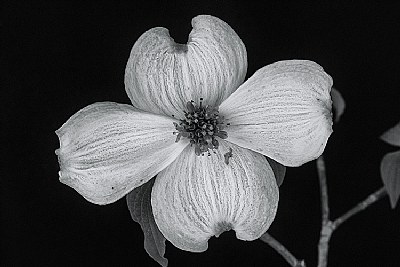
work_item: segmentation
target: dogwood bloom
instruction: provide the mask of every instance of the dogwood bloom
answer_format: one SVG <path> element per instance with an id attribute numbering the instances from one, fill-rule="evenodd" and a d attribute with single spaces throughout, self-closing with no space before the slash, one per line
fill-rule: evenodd
<path id="1" fill-rule="evenodd" d="M 278 189 L 272 169 L 264 156 L 268 156 L 286 166 L 299 166 L 320 156 L 332 131 L 331 99 L 330 94 L 332 79 L 317 63 L 305 60 L 289 60 L 277 62 L 259 69 L 244 83 L 247 67 L 247 54 L 243 42 L 229 25 L 217 18 L 205 14 L 192 19 L 192 30 L 187 44 L 176 44 L 165 28 L 153 28 L 144 33 L 133 46 L 125 71 L 125 88 L 133 106 L 109 102 L 95 103 L 84 108 L 75 114 L 56 132 L 60 140 L 60 148 L 56 151 L 60 165 L 60 181 L 70 186 L 89 201 L 98 204 L 108 204 L 116 201 L 157 175 L 151 194 L 151 203 L 155 221 L 166 239 L 180 249 L 197 252 L 206 250 L 208 238 L 233 228 L 240 240 L 253 240 L 258 238 L 268 229 L 276 214 L 278 201 Z"/>

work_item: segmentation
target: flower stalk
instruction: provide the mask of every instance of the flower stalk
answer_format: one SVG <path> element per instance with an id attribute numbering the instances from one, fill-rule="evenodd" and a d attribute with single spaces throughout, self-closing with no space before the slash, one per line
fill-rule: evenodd
<path id="1" fill-rule="evenodd" d="M 383 186 L 377 190 L 373 193 L 371 194 L 365 199 L 357 204 L 352 208 L 346 212 L 332 223 L 332 226 L 334 230 L 344 222 L 354 215 L 363 210 L 369 206 L 382 198 L 388 194 L 386 190 Z"/>
<path id="2" fill-rule="evenodd" d="M 277 240 L 269 234 L 266 232 L 260 237 L 260 241 L 261 240 L 269 245 L 273 248 L 287 261 L 290 266 L 295 267 L 306 267 L 305 261 L 303 260 L 299 260 L 283 245 Z"/>
<path id="3" fill-rule="evenodd" d="M 319 241 L 318 248 L 318 267 L 327 267 L 328 257 L 329 243 L 331 236 L 336 229 L 343 223 L 356 214 L 365 209 L 386 195 L 388 194 L 384 187 L 382 187 L 371 194 L 365 199 L 357 204 L 352 208 L 336 219 L 332 221 L 329 217 L 329 211 L 328 198 L 326 178 L 326 172 L 324 159 L 322 155 L 316 161 L 317 170 L 320 186 L 321 208 L 322 224 Z"/>

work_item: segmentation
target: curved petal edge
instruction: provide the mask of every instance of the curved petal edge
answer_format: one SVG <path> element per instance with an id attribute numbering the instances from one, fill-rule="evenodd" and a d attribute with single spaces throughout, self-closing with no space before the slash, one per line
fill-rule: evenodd
<path id="1" fill-rule="evenodd" d="M 60 148 L 56 150 L 60 166 L 59 176 L 61 182 L 73 188 L 80 194 L 89 201 L 96 204 L 106 204 L 111 203 L 121 198 L 133 189 L 148 181 L 155 175 L 169 165 L 181 152 L 187 144 L 183 142 L 175 143 L 173 119 L 158 115 L 143 112 L 131 106 L 109 102 L 101 102 L 87 106 L 76 113 L 56 132 L 60 141 Z"/>
<path id="2" fill-rule="evenodd" d="M 200 15 L 192 19 L 192 30 L 189 35 L 188 44 L 178 44 L 171 38 L 167 29 L 160 27 L 152 28 L 141 35 L 134 45 L 127 63 L 125 73 L 125 89 L 133 105 L 141 109 L 155 113 L 182 118 L 187 102 L 191 100 L 198 102 L 202 97 L 205 105 L 217 106 L 233 92 L 237 89 L 244 80 L 247 68 L 247 55 L 245 47 L 242 41 L 232 28 L 225 22 L 215 17 L 208 15 Z"/>
<path id="3" fill-rule="evenodd" d="M 168 167 L 159 173 L 154 185 L 151 198 L 154 217 L 161 232 L 173 245 L 183 250 L 195 252 L 201 252 L 206 250 L 208 246 L 208 239 L 213 236 L 217 237 L 225 231 L 233 229 L 236 233 L 237 238 L 243 240 L 256 240 L 268 229 L 275 217 L 279 198 L 278 188 L 274 174 L 265 157 L 260 154 L 225 141 L 221 140 L 219 149 L 207 156 L 196 156 L 193 147 L 187 146 L 180 156 Z M 231 155 L 227 161 L 225 156 L 227 152 Z"/>
<path id="4" fill-rule="evenodd" d="M 287 60 L 268 65 L 260 69 L 243 84 L 227 99 L 221 105 L 219 111 L 231 125 L 225 129 L 228 133 L 228 141 L 263 154 L 286 166 L 298 166 L 315 159 L 322 154 L 332 130 L 332 102 L 330 93 L 333 82 L 331 77 L 315 62 L 304 60 Z"/>

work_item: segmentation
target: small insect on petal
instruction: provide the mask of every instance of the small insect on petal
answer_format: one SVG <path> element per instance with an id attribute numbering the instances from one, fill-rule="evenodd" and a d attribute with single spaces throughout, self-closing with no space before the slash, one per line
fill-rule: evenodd
<path id="1" fill-rule="evenodd" d="M 229 152 L 225 153 L 224 156 L 225 162 L 228 166 L 229 162 L 229 158 L 232 157 L 233 153 L 232 155 L 232 148 L 229 148 Z"/>
<path id="2" fill-rule="evenodd" d="M 175 141 L 176 143 L 179 142 L 180 139 L 182 135 L 183 134 L 179 133 L 178 134 Z"/>

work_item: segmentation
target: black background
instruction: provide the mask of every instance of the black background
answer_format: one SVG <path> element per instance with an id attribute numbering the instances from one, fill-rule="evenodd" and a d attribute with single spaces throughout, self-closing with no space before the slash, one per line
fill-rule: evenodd
<path id="1" fill-rule="evenodd" d="M 188 3 L 141 3 L 133 1 L 124 3 L 104 2 L 43 1 L 38 3 L 12 1 L 3 3 L 1 22 L 3 44 L 1 64 L 3 68 L 1 126 L 4 157 L 1 178 L 1 265 L 32 266 L 94 265 L 101 266 L 158 266 L 143 250 L 143 235 L 139 225 L 132 221 L 124 199 L 108 206 L 97 206 L 86 201 L 72 189 L 58 182 L 58 165 L 54 150 L 60 146 L 55 132 L 72 114 L 89 104 L 99 101 L 129 102 L 123 83 L 124 70 L 132 45 L 142 33 L 152 27 L 161 26 L 168 28 L 172 37 L 178 42 L 185 43 L 191 29 L 190 19 L 199 14 L 211 14 L 227 22 L 240 36 L 247 47 L 249 67 L 247 77 L 263 66 L 279 60 L 296 58 L 315 60 L 334 78 L 334 86 L 341 91 L 347 103 L 346 112 L 330 138 L 325 152 L 332 218 L 336 218 L 356 203 L 381 186 L 378 163 L 384 154 L 397 149 L 379 141 L 378 136 L 400 120 L 399 67 L 395 55 L 399 53 L 396 38 L 400 37 L 399 9 L 394 5 L 319 4 L 313 5 L 301 3 L 256 5 L 243 3 L 235 4 L 221 1 Z M 400 261 L 400 209 L 391 210 L 387 196 L 341 226 L 334 234 L 330 243 L 329 266 L 397 266 Z M 297 168 L 290 168 L 281 189 L 278 214 L 269 231 L 299 258 L 304 258 L 310 267 L 316 265 L 320 220 L 318 181 L 314 161 Z M 231 230 L 218 238 L 211 238 L 207 252 L 198 254 L 180 251 L 167 242 L 166 256 L 171 266 L 289 266 L 278 254 L 261 241 L 245 242 L 236 239 Z"/>

